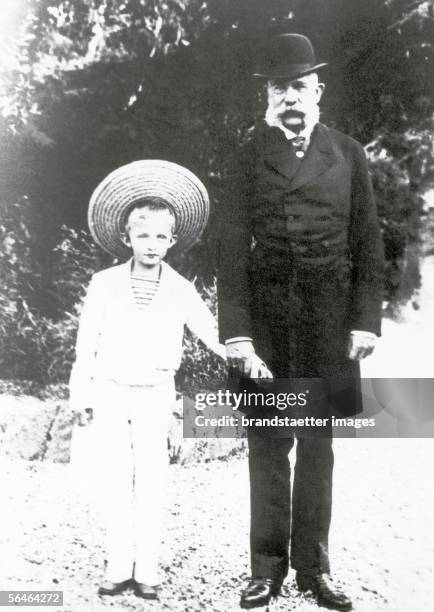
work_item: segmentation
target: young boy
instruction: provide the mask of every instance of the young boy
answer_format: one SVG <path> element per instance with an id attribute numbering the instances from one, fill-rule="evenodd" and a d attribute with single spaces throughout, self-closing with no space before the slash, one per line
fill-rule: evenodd
<path id="1" fill-rule="evenodd" d="M 224 357 L 224 348 L 218 342 L 214 319 L 193 286 L 163 261 L 168 249 L 175 245 L 180 230 L 183 249 L 190 245 L 204 227 L 208 213 L 208 201 L 205 188 L 188 170 L 174 164 L 149 160 L 130 164 L 109 175 L 92 196 L 89 212 L 90 229 L 96 241 L 115 256 L 128 247 L 133 257 L 124 264 L 113 267 L 93 275 L 82 310 L 76 348 L 76 360 L 71 374 L 70 395 L 73 408 L 81 425 L 93 419 L 98 441 L 96 456 L 101 465 L 98 487 L 105 520 L 107 561 L 106 576 L 98 591 L 102 595 L 115 595 L 131 585 L 139 598 L 156 599 L 158 595 L 158 556 L 161 538 L 161 517 L 168 463 L 167 432 L 175 398 L 174 375 L 182 357 L 182 343 L 185 325 L 216 353 Z"/>

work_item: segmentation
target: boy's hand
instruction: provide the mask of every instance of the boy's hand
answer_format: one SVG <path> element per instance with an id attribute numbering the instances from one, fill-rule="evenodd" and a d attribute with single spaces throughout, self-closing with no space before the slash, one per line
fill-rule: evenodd
<path id="1" fill-rule="evenodd" d="M 75 419 L 76 423 L 80 426 L 86 426 L 90 424 L 93 420 L 93 409 L 89 407 L 81 409 L 79 409 L 75 410 Z"/>

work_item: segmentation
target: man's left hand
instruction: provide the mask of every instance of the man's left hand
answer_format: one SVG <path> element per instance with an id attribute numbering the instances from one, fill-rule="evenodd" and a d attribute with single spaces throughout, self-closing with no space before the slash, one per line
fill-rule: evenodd
<path id="1" fill-rule="evenodd" d="M 348 357 L 352 360 L 360 360 L 366 357 L 372 353 L 375 347 L 377 336 L 371 332 L 363 331 L 355 331 L 350 332 L 350 336 L 348 348 Z"/>
<path id="2" fill-rule="evenodd" d="M 79 408 L 74 411 L 75 421 L 79 427 L 83 427 L 87 426 L 91 424 L 93 420 L 93 410 L 90 406 L 85 408 Z"/>

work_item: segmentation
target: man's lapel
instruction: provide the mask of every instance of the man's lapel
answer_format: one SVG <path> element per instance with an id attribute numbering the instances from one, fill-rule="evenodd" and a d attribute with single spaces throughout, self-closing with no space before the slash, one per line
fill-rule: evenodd
<path id="1" fill-rule="evenodd" d="M 327 129 L 323 124 L 317 124 L 311 136 L 311 141 L 305 156 L 300 165 L 291 182 L 290 189 L 294 190 L 299 188 L 305 184 L 311 182 L 321 175 L 337 162 L 337 157 Z"/>
<path id="2" fill-rule="evenodd" d="M 292 191 L 311 181 L 321 175 L 335 163 L 337 159 L 327 128 L 321 124 L 317 124 L 312 134 L 310 145 L 304 158 L 299 163 L 287 139 L 278 127 L 266 128 L 264 140 L 264 160 L 276 170 L 290 181 L 289 189 Z"/>
<path id="3" fill-rule="evenodd" d="M 264 151 L 264 161 L 275 170 L 291 181 L 298 170 L 299 163 L 293 151 L 291 146 L 281 130 L 276 127 L 270 127 L 266 126 L 264 132 L 264 139 L 263 143 Z"/>

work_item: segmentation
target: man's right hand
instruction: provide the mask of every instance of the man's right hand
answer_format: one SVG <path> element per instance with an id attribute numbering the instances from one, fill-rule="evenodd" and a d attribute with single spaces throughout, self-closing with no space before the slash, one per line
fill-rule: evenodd
<path id="1" fill-rule="evenodd" d="M 248 375 L 250 371 L 250 357 L 256 353 L 252 342 L 248 340 L 241 340 L 226 344 L 226 353 L 227 361 L 229 366 L 237 369 L 242 373 Z"/>
<path id="2" fill-rule="evenodd" d="M 254 378 L 274 378 L 265 363 L 257 356 L 252 342 L 248 340 L 241 340 L 229 343 L 226 346 L 226 352 L 228 365 L 237 369 L 246 376 L 251 376 Z"/>
<path id="3" fill-rule="evenodd" d="M 257 354 L 254 354 L 249 357 L 245 366 L 249 368 L 248 373 L 251 379 L 266 379 L 271 380 L 273 379 L 273 375 L 265 363 Z"/>

